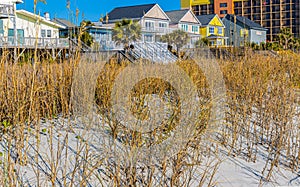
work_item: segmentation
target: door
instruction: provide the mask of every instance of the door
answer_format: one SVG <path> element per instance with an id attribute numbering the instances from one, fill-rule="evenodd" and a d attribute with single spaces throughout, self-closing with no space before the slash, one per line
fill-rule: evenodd
<path id="1" fill-rule="evenodd" d="M 4 32 L 3 27 L 3 20 L 0 19 L 0 37 L 3 37 Z"/>
<path id="2" fill-rule="evenodd" d="M 22 29 L 17 29 L 17 45 L 23 45 L 24 43 L 24 30 Z M 8 32 L 8 40 L 11 45 L 15 44 L 14 43 L 14 29 L 9 29 Z"/>
<path id="3" fill-rule="evenodd" d="M 22 29 L 18 29 L 17 31 L 17 35 L 18 45 L 24 45 L 24 30 Z"/>
<path id="4" fill-rule="evenodd" d="M 2 46 L 5 40 L 4 39 L 4 33 L 3 24 L 3 20 L 0 19 L 0 45 Z"/>
<path id="5" fill-rule="evenodd" d="M 8 29 L 8 45 L 14 45 L 15 44 L 14 41 L 14 29 Z"/>

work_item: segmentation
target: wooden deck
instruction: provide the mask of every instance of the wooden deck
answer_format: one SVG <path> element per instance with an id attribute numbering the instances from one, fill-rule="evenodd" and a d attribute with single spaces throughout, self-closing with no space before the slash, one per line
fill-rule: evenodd
<path id="1" fill-rule="evenodd" d="M 0 37 L 0 54 L 1 56 L 5 55 L 6 62 L 18 62 L 20 61 L 25 62 L 31 59 L 34 53 L 36 53 L 39 60 L 43 62 L 43 59 L 50 59 L 58 61 L 62 61 L 72 55 L 72 51 L 70 49 L 70 42 L 69 38 L 44 38 L 22 37 L 17 39 L 17 42 L 13 42 L 15 41 L 14 37 Z"/>
<path id="2" fill-rule="evenodd" d="M 69 48 L 69 39 L 67 38 L 40 38 L 26 37 L 18 38 L 16 43 L 15 41 L 14 43 L 14 37 L 0 37 L 0 48 L 16 48 L 14 47 L 20 48 L 24 48 L 33 49 L 37 48 L 42 49 L 48 48 L 49 49 L 65 49 Z"/>
<path id="3" fill-rule="evenodd" d="M 0 19 L 2 18 L 6 18 L 10 16 L 14 16 L 14 6 L 12 5 L 4 4 L 0 4 Z"/>

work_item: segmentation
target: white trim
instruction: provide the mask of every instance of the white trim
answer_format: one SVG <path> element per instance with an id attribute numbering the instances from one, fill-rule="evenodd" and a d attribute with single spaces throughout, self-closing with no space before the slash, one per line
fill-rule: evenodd
<path id="1" fill-rule="evenodd" d="M 144 19 L 144 23 L 143 27 L 147 28 L 146 23 L 148 22 L 153 24 L 153 28 L 155 28 L 155 21 Z"/>
<path id="2" fill-rule="evenodd" d="M 47 24 L 51 25 L 58 28 L 65 28 L 65 27 L 61 25 L 45 19 L 44 17 L 34 14 L 25 10 L 18 10 L 17 9 L 16 14 L 20 14 L 26 17 L 30 17 L 30 18 L 38 20 L 36 19 L 38 19 L 43 22 Z"/>
<path id="3" fill-rule="evenodd" d="M 218 19 L 221 23 L 224 28 L 226 28 L 224 24 L 220 18 L 216 13 L 215 15 L 210 21 L 208 24 L 208 26 L 209 26 L 212 20 L 217 16 Z"/>
<path id="4" fill-rule="evenodd" d="M 151 10 L 152 12 L 152 8 L 153 10 L 155 6 L 156 7 L 157 6 L 167 19 L 169 21 L 171 21 L 169 17 L 167 15 L 161 8 L 158 4 L 155 4 L 150 10 L 143 15 L 142 20 Z"/>
<path id="5" fill-rule="evenodd" d="M 10 5 L 15 4 L 19 4 L 24 2 L 21 0 L 1 0 L 0 4 L 9 4 Z"/>
<path id="6" fill-rule="evenodd" d="M 186 15 L 186 14 L 190 12 L 195 19 L 201 27 L 202 24 L 197 18 L 194 13 L 190 10 L 189 9 L 186 13 L 180 20 L 179 22 L 181 22 L 181 19 L 183 19 Z"/>

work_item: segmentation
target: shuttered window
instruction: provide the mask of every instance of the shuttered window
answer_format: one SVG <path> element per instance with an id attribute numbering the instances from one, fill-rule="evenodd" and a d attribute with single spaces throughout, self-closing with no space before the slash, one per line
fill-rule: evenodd
<path id="1" fill-rule="evenodd" d="M 0 34 L 3 34 L 4 33 L 3 24 L 3 20 L 0 20 Z"/>

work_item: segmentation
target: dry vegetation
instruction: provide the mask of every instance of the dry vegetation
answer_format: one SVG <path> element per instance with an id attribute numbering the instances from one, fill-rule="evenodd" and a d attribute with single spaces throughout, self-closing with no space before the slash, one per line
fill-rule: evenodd
<path id="1" fill-rule="evenodd" d="M 77 137 L 76 154 L 75 162 L 66 168 L 68 151 L 65 145 L 53 141 L 57 135 L 53 130 L 58 125 L 53 122 L 48 130 L 40 125 L 47 120 L 51 121 L 67 119 L 65 126 L 71 125 L 73 118 L 70 104 L 71 90 L 74 71 L 78 65 L 79 58 L 71 59 L 63 63 L 48 62 L 45 58 L 43 62 L 15 64 L 7 62 L 4 54 L 1 60 L 0 67 L 0 123 L 1 144 L 7 147 L 0 152 L 0 183 L 6 186 L 20 186 L 24 183 L 17 170 L 23 166 L 33 168 L 37 185 L 49 184 L 55 186 L 87 186 L 93 180 L 104 186 L 186 186 L 195 185 L 195 181 L 201 186 L 213 186 L 218 182 L 213 178 L 221 161 L 218 158 L 218 147 L 223 146 L 230 155 L 243 157 L 250 162 L 255 162 L 260 148 L 264 147 L 268 153 L 261 181 L 271 180 L 273 168 L 281 164 L 297 173 L 300 166 L 300 129 L 299 118 L 300 59 L 299 55 L 282 55 L 277 57 L 255 56 L 241 60 L 219 62 L 224 78 L 227 90 L 226 117 L 224 124 L 216 133 L 218 138 L 204 141 L 202 135 L 210 129 L 203 130 L 207 125 L 210 114 L 209 110 L 211 103 L 207 83 L 200 69 L 191 61 L 179 62 L 180 67 L 185 70 L 197 86 L 199 95 L 202 99 L 201 107 L 205 108 L 198 117 L 197 130 L 193 136 L 179 153 L 162 161 L 150 163 L 140 161 L 127 163 L 121 160 L 115 160 L 103 157 L 95 158 L 96 153 L 91 151 L 91 145 Z M 146 119 L 147 115 L 143 108 L 145 94 L 156 94 L 160 97 L 166 97 L 165 92 L 170 91 L 173 105 L 172 122 L 168 121 L 151 133 L 144 134 L 128 130 L 119 122 L 114 120 L 109 113 L 111 108 L 110 101 L 111 89 L 116 76 L 129 64 L 125 63 L 116 64 L 112 60 L 100 74 L 95 93 L 95 98 L 98 108 L 98 113 L 109 126 L 108 132 L 115 139 L 121 139 L 122 143 L 133 149 L 142 145 L 152 145 L 166 138 L 178 122 L 180 100 L 171 86 L 162 80 L 156 79 L 148 79 L 136 86 L 132 97 L 139 97 L 132 106 L 132 113 Z M 50 165 L 48 175 L 42 174 L 41 168 L 29 162 L 28 147 L 33 146 L 35 151 L 34 160 L 38 163 L 41 159 L 39 151 L 45 145 L 41 145 L 41 133 L 47 133 L 49 142 L 50 158 L 43 161 Z M 68 144 L 69 133 L 60 135 L 64 143 Z M 97 172 L 100 167 L 102 172 Z M 72 172 L 67 171 L 70 167 Z"/>

